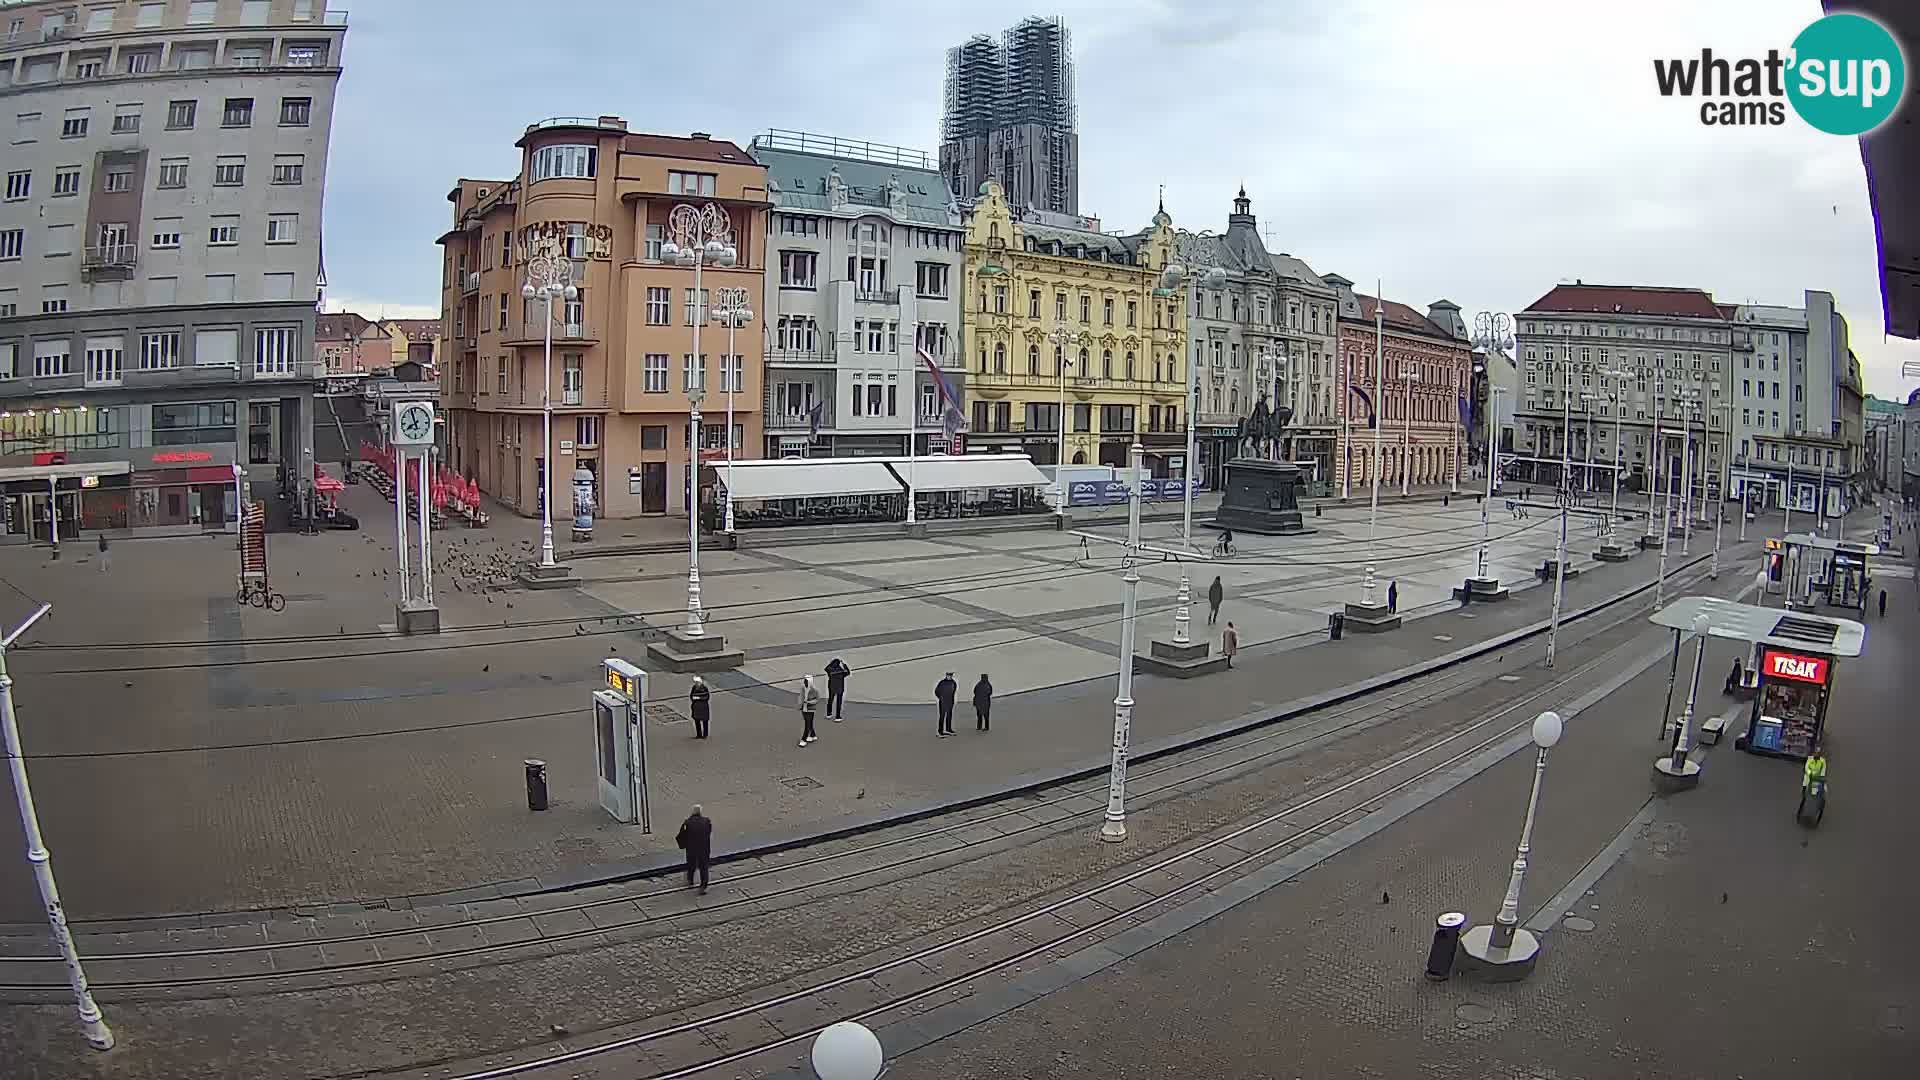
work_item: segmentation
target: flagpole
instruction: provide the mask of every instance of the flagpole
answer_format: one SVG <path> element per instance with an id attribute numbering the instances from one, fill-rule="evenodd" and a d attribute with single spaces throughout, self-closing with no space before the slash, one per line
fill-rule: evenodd
<path id="1" fill-rule="evenodd" d="M 1383 323 L 1384 301 L 1383 283 L 1377 278 L 1376 289 L 1376 331 L 1375 400 L 1370 407 L 1374 436 L 1373 461 L 1369 471 L 1371 484 L 1369 526 L 1369 539 L 1364 577 L 1363 606 L 1372 608 L 1374 603 L 1375 573 L 1374 559 L 1377 543 L 1377 519 L 1381 457 L 1381 423 L 1380 408 L 1384 403 L 1383 383 L 1384 375 L 1384 336 Z"/>
<path id="2" fill-rule="evenodd" d="M 915 446 L 917 431 L 917 392 L 909 392 L 909 421 L 906 438 L 907 466 L 907 487 L 906 524 L 910 527 L 916 525 L 915 454 Z M 917 379 L 908 381 L 910 388 L 916 388 Z M 920 351 L 917 345 L 916 352 Z"/>

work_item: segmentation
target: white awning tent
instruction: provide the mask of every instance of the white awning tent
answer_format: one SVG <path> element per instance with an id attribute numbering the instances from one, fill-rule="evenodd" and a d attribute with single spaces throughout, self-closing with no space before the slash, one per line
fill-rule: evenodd
<path id="1" fill-rule="evenodd" d="M 1811 533 L 1791 534 L 1785 538 L 1785 543 L 1790 546 L 1862 556 L 1876 556 L 1882 553 L 1880 547 L 1874 543 L 1861 543 L 1839 540 Z"/>
<path id="2" fill-rule="evenodd" d="M 736 460 L 731 466 L 721 463 L 710 464 L 715 475 L 724 485 L 731 474 L 730 498 L 737 501 L 864 495 L 899 495 L 905 488 L 880 459 L 828 459 Z"/>
<path id="3" fill-rule="evenodd" d="M 102 461 L 51 465 L 28 465 L 0 467 L 0 484 L 22 481 L 45 481 L 78 477 L 122 475 L 132 472 L 128 461 Z"/>
<path id="4" fill-rule="evenodd" d="M 952 491 L 1048 487 L 1052 482 L 1023 454 L 971 454 L 954 456 L 937 455 L 912 459 L 911 466 L 905 457 L 885 459 L 903 480 L 910 478 L 915 491 Z"/>
<path id="5" fill-rule="evenodd" d="M 1810 651 L 1837 657 L 1858 657 L 1865 645 L 1866 629 L 1860 622 L 1804 612 L 1737 603 L 1716 598 L 1695 596 L 1676 600 L 1650 617 L 1652 623 L 1688 634 L 1694 633 L 1696 618 L 1703 615 L 1708 619 L 1707 636 L 1781 648 Z"/>

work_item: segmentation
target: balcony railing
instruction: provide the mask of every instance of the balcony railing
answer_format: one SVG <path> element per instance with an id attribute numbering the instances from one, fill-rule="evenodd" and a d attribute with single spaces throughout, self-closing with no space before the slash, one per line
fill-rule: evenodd
<path id="1" fill-rule="evenodd" d="M 766 353 L 766 362 L 773 364 L 816 365 L 832 365 L 835 360 L 835 350 L 830 346 L 814 350 L 773 348 Z"/>
<path id="2" fill-rule="evenodd" d="M 480 285 L 480 273 L 476 271 L 466 273 L 462 280 L 462 290 L 463 294 L 477 293 Z"/>
<path id="3" fill-rule="evenodd" d="M 811 415 L 803 413 L 797 414 L 780 411 L 766 412 L 763 418 L 763 427 L 769 431 L 805 431 L 811 428 L 813 421 Z M 834 421 L 830 409 L 822 411 L 819 424 L 822 429 L 831 427 Z"/>
<path id="4" fill-rule="evenodd" d="M 88 246 L 83 253 L 83 268 L 90 271 L 107 270 L 131 270 L 137 263 L 138 246 L 132 242 L 106 245 Z"/>
<path id="5" fill-rule="evenodd" d="M 896 287 L 891 287 L 876 289 L 863 289 L 856 287 L 854 294 L 855 301 L 859 303 L 878 304 L 893 306 L 898 306 L 900 302 L 900 289 Z"/>

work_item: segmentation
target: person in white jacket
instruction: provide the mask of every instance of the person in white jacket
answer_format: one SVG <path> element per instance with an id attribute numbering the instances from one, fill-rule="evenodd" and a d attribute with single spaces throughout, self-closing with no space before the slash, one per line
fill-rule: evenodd
<path id="1" fill-rule="evenodd" d="M 817 740 L 815 729 L 815 717 L 819 700 L 819 694 L 812 675 L 805 675 L 799 693 L 799 705 L 803 720 L 803 735 L 798 745 L 804 747 Z"/>

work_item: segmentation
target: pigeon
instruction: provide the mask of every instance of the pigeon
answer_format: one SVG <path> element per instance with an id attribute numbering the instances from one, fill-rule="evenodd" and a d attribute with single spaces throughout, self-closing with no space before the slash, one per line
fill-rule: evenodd
<path id="1" fill-rule="evenodd" d="M 484 664 L 482 669 L 483 673 L 490 672 L 490 664 Z"/>
<path id="2" fill-rule="evenodd" d="M 865 798 L 867 793 L 865 788 L 862 788 L 855 796 L 856 800 L 860 800 Z"/>
<path id="3" fill-rule="evenodd" d="M 1380 901 L 1381 905 L 1386 905 L 1390 903 L 1390 896 L 1387 891 L 1383 890 Z"/>

